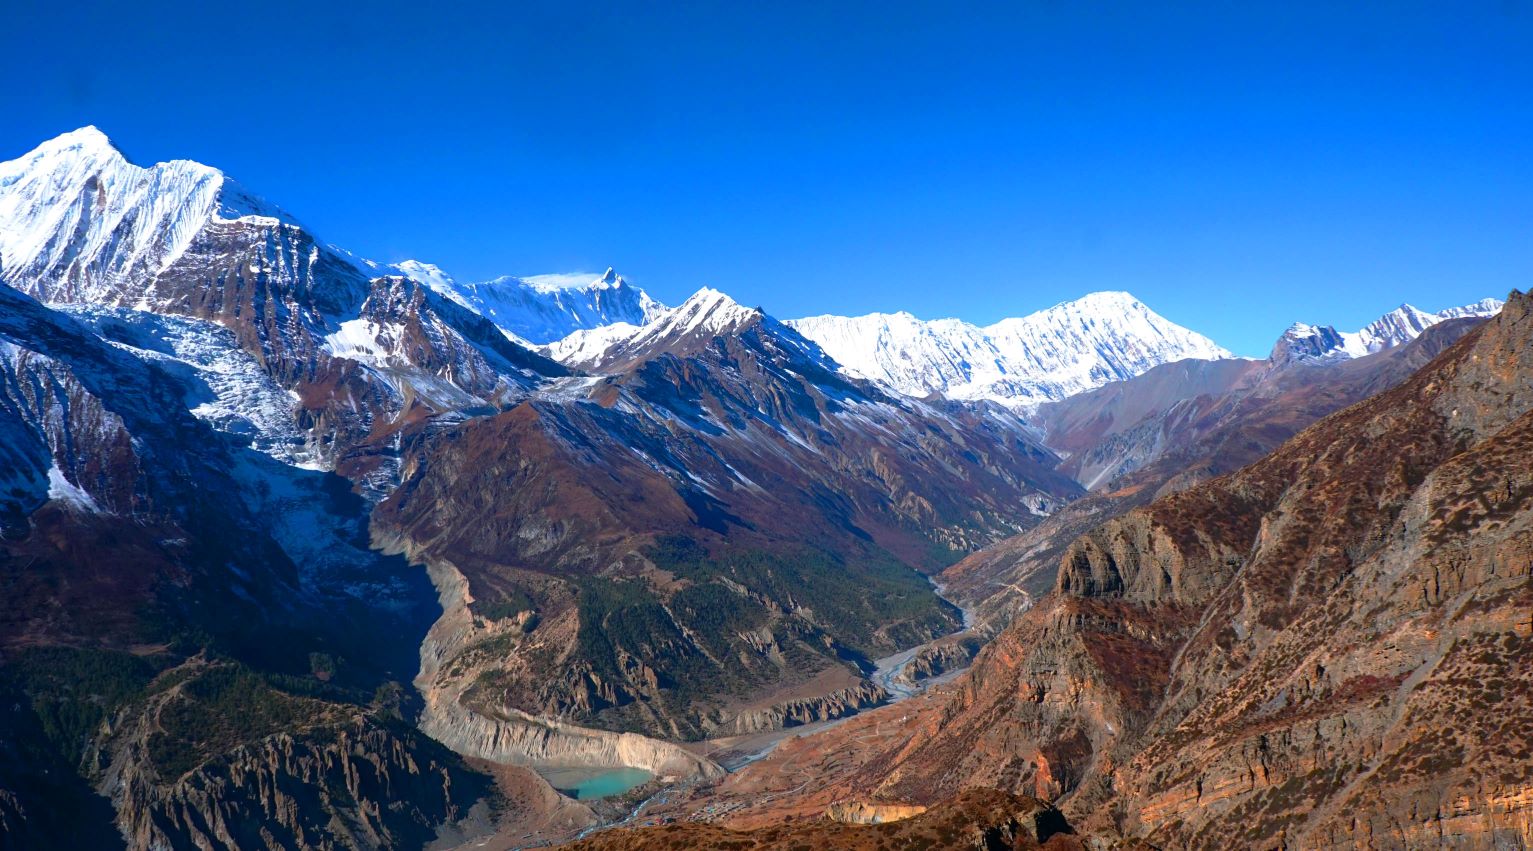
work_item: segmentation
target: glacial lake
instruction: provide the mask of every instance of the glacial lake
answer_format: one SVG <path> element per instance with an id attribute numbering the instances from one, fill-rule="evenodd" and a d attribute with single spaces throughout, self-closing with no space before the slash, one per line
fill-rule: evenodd
<path id="1" fill-rule="evenodd" d="M 607 768 L 571 767 L 567 768 L 543 768 L 538 771 L 556 790 L 578 800 L 586 800 L 609 797 L 622 794 L 652 779 L 655 775 L 642 769 L 630 767 Z"/>

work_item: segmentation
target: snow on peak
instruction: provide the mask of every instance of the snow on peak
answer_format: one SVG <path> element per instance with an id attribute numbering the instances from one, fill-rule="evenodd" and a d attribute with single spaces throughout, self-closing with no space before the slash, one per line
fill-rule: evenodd
<path id="1" fill-rule="evenodd" d="M 627 341 L 630 348 L 646 345 L 651 342 L 676 340 L 686 337 L 714 337 L 739 329 L 764 316 L 761 310 L 743 307 L 726 294 L 716 289 L 703 287 L 676 307 L 659 313 L 653 320 L 639 328 Z"/>
<path id="2" fill-rule="evenodd" d="M 526 285 L 543 292 L 554 292 L 570 290 L 590 290 L 626 286 L 626 281 L 609 266 L 604 273 L 599 275 L 587 272 L 556 273 L 497 279 L 498 280 L 518 280 Z"/>
<path id="3" fill-rule="evenodd" d="M 144 168 L 131 164 L 99 129 L 87 126 L 49 140 L 21 157 L 0 164 L 0 265 L 12 283 L 42 300 L 111 304 L 137 301 L 146 283 L 180 257 L 200 230 L 211 221 L 260 216 L 291 222 L 281 211 L 242 190 L 217 169 L 187 160 L 175 160 Z"/>
<path id="4" fill-rule="evenodd" d="M 460 282 L 433 264 L 409 260 L 392 265 L 361 261 L 376 274 L 397 274 L 417 280 L 453 301 L 487 318 L 514 342 L 544 345 L 563 339 L 573 333 L 615 324 L 642 325 L 662 313 L 666 308 L 640 289 L 631 285 L 609 267 L 601 277 L 587 273 L 568 273 L 528 276 L 503 276 L 489 281 L 473 283 Z"/>
<path id="5" fill-rule="evenodd" d="M 744 307 L 722 291 L 704 286 L 672 311 L 660 324 L 669 326 L 669 330 L 679 333 L 691 334 L 700 331 L 707 334 L 716 335 L 740 326 L 763 315 L 760 310 Z"/>
<path id="6" fill-rule="evenodd" d="M 1479 301 L 1466 305 L 1444 309 L 1435 314 L 1440 319 L 1446 319 L 1470 316 L 1475 317 L 1489 317 L 1500 313 L 1505 304 L 1502 300 L 1494 298 L 1486 298 Z"/>
<path id="7" fill-rule="evenodd" d="M 568 365 L 594 369 L 651 348 L 663 348 L 680 344 L 687 340 L 709 339 L 743 329 L 766 317 L 759 309 L 744 307 L 725 293 L 710 287 L 703 287 L 676 307 L 656 311 L 645 324 L 621 323 L 577 331 L 545 347 L 545 354 Z"/>
<path id="8" fill-rule="evenodd" d="M 455 283 L 454 279 L 438 266 L 411 259 L 392 265 L 392 268 L 404 276 L 413 279 L 446 295 Z"/>
<path id="9" fill-rule="evenodd" d="M 39 145 L 27 157 L 67 151 L 87 151 L 103 156 L 123 157 L 121 152 L 103 131 L 92 125 L 87 125 L 78 129 L 64 133 Z"/>
<path id="10" fill-rule="evenodd" d="M 1409 342 L 1434 325 L 1448 319 L 1464 317 L 1487 317 L 1497 314 L 1503 305 L 1500 300 L 1488 298 L 1468 305 L 1453 307 L 1434 313 L 1425 312 L 1409 304 L 1403 304 L 1356 332 L 1339 332 L 1332 326 L 1319 326 L 1296 322 L 1286 330 L 1273 349 L 1271 359 L 1275 361 L 1305 361 L 1350 359 L 1360 357 Z"/>
<path id="11" fill-rule="evenodd" d="M 919 397 L 935 392 L 959 399 L 988 399 L 1023 409 L 1142 373 L 1162 363 L 1189 358 L 1219 359 L 1232 356 L 1209 339 L 1165 320 L 1127 292 L 1108 291 L 1091 293 L 1023 317 L 1007 318 L 983 328 L 957 319 L 920 320 L 906 312 L 855 317 L 821 316 L 789 321 L 789 325 L 814 342 L 851 373 L 883 383 L 904 394 Z"/>

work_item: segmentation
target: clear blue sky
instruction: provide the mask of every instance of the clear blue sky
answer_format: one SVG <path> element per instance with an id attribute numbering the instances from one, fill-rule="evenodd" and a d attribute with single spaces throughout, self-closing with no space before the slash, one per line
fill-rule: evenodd
<path id="1" fill-rule="evenodd" d="M 1433 309 L 1533 285 L 1533 9 L 1527 2 L 1166 4 L 1077 2 L 828 4 L 824 3 L 378 3 L 335 12 L 296 3 L 69 3 L 5 0 L 0 36 L 0 159 L 81 124 L 96 123 L 139 163 L 184 156 L 216 165 L 295 214 L 328 240 L 380 259 L 424 258 L 465 279 L 613 266 L 667 302 L 708 283 L 781 316 L 896 310 L 989 323 L 1097 289 L 1128 289 L 1162 313 L 1246 354 L 1260 354 L 1296 318 L 1353 329 L 1402 300 Z"/>

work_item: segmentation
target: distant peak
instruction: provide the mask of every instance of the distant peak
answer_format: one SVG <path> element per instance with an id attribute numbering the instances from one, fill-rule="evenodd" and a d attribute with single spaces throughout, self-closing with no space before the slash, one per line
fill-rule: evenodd
<path id="1" fill-rule="evenodd" d="M 721 308 L 737 308 L 744 309 L 730 296 L 719 290 L 706 286 L 701 288 L 684 302 L 682 306 L 702 306 L 710 309 Z"/>
<path id="2" fill-rule="evenodd" d="M 435 264 L 411 259 L 407 259 L 396 264 L 399 268 L 414 271 L 441 273 L 444 271 L 440 267 Z"/>
<path id="3" fill-rule="evenodd" d="M 761 315 L 759 310 L 743 307 L 725 293 L 710 287 L 703 287 L 677 307 L 669 311 L 668 325 L 686 331 L 702 330 L 708 333 L 717 334 L 729 328 L 739 327 Z"/>
<path id="4" fill-rule="evenodd" d="M 55 138 L 52 142 L 66 145 L 75 144 L 113 145 L 106 134 L 94 125 L 86 125 L 75 130 L 64 133 Z"/>
<path id="5" fill-rule="evenodd" d="M 588 272 L 575 272 L 543 274 L 518 277 L 507 276 L 504 280 L 515 280 L 530 286 L 537 291 L 548 293 L 566 290 L 587 290 L 612 286 L 623 283 L 623 279 L 610 266 L 604 274 L 598 275 Z"/>
<path id="6" fill-rule="evenodd" d="M 64 133 L 39 145 L 33 153 L 76 151 L 82 151 L 114 155 L 119 157 L 123 156 L 121 152 L 103 132 L 92 124 Z"/>
<path id="7" fill-rule="evenodd" d="M 450 290 L 455 282 L 453 278 L 437 265 L 412 259 L 408 259 L 388 267 L 384 266 L 379 268 L 392 268 L 411 278 L 427 285 L 439 291 Z"/>
<path id="8" fill-rule="evenodd" d="M 1137 305 L 1141 304 L 1140 300 L 1127 291 L 1106 290 L 1088 293 L 1076 299 L 1062 303 L 1064 305 L 1074 304 L 1081 305 Z"/>

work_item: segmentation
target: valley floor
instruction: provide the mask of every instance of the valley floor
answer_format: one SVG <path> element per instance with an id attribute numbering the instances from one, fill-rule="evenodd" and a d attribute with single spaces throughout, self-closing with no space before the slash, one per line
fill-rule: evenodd
<path id="1" fill-rule="evenodd" d="M 560 794 L 555 801 L 531 791 L 541 786 L 546 790 L 549 773 L 475 759 L 474 764 L 492 772 L 516 819 L 499 825 L 488 819 L 477 824 L 488 835 L 447 837 L 433 847 L 439 851 L 456 848 L 495 851 L 552 846 L 613 829 L 686 821 L 756 823 L 750 816 L 759 811 L 761 824 L 779 821 L 782 813 L 773 805 L 793 799 L 788 811 L 819 817 L 830 800 L 821 805 L 819 796 L 805 809 L 807 780 L 790 789 L 785 785 L 816 752 L 828 758 L 801 776 L 820 778 L 839 767 L 840 755 L 877 753 L 886 736 L 901 729 L 888 719 L 908 717 L 901 712 L 901 704 L 944 686 L 967 669 L 967 663 L 930 677 L 918 677 L 911 669 L 925 655 L 963 639 L 979 640 L 966 628 L 874 661 L 875 670 L 868 679 L 887 690 L 888 699 L 879 706 L 840 718 L 739 736 L 721 737 L 683 746 L 731 772 L 720 780 L 651 781 L 609 798 L 577 801 Z M 767 762 L 767 772 L 754 771 L 750 780 L 740 783 L 738 771 Z M 971 623 L 970 612 L 964 610 L 964 624 Z"/>

